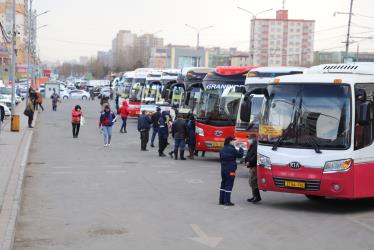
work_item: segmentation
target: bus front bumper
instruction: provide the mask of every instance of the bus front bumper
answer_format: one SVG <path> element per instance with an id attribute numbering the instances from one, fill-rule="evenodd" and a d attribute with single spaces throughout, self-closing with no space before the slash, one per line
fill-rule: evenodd
<path id="1" fill-rule="evenodd" d="M 341 198 L 353 199 L 354 198 L 360 198 L 355 196 L 354 189 L 354 173 L 352 168 L 346 172 L 323 173 L 323 168 L 307 168 L 301 167 L 300 169 L 294 170 L 287 166 L 272 166 L 272 168 L 268 169 L 261 167 L 257 167 L 258 183 L 259 189 L 265 191 L 270 191 L 292 193 L 317 196 Z"/>

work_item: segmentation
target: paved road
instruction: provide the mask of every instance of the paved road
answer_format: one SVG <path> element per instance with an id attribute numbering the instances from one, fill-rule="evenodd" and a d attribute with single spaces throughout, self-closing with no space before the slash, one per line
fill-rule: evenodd
<path id="1" fill-rule="evenodd" d="M 129 122 L 128 135 L 120 134 L 118 123 L 114 130 L 114 139 L 111 148 L 104 148 L 101 136 L 97 128 L 98 106 L 96 102 L 82 102 L 83 109 L 86 114 L 87 125 L 83 127 L 79 139 L 72 139 L 69 117 L 73 102 L 69 101 L 64 103 L 57 113 L 46 111 L 40 115 L 36 128 L 31 154 L 27 168 L 23 204 L 16 234 L 15 249 L 158 249 L 162 250 L 186 249 L 295 249 L 374 249 L 374 201 L 337 201 L 311 202 L 302 196 L 274 193 L 264 193 L 262 204 L 254 205 L 246 203 L 249 193 L 247 170 L 239 169 L 233 193 L 233 201 L 237 206 L 228 208 L 218 205 L 218 188 L 220 180 L 219 163 L 215 154 L 208 155 L 205 159 L 184 162 L 158 158 L 155 149 L 148 152 L 140 152 L 138 136 L 135 130 L 135 119 Z"/>

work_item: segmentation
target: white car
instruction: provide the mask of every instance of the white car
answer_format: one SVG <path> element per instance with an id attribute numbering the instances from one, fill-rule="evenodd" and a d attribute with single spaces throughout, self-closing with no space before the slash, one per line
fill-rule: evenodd
<path id="1" fill-rule="evenodd" d="M 85 100 L 89 99 L 90 95 L 89 93 L 83 90 L 72 90 L 70 93 L 70 98 L 73 99 L 78 99 Z"/>
<path id="2" fill-rule="evenodd" d="M 3 106 L 4 107 L 5 115 L 6 116 L 11 116 L 11 112 L 9 108 L 8 108 L 6 104 L 2 103 L 0 103 L 0 106 Z"/>
<path id="3" fill-rule="evenodd" d="M 64 100 L 70 99 L 69 98 L 69 93 L 65 88 L 64 90 L 60 90 L 60 98 Z"/>

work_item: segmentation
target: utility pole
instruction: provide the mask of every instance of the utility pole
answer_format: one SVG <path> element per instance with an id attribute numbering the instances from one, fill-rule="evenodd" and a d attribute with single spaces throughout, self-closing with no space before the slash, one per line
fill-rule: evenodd
<path id="1" fill-rule="evenodd" d="M 11 45 L 12 52 L 12 56 L 11 75 L 12 88 L 11 103 L 11 116 L 13 117 L 15 114 L 15 88 L 16 68 L 16 33 L 17 35 L 16 28 L 16 0 L 13 0 L 12 3 L 12 47 Z"/>
<path id="2" fill-rule="evenodd" d="M 352 14 L 353 4 L 353 0 L 351 0 L 350 5 L 349 17 L 348 22 L 348 28 L 346 42 L 346 51 L 345 56 L 348 57 L 350 41 L 350 34 L 351 24 Z"/>
<path id="3" fill-rule="evenodd" d="M 27 61 L 27 83 L 29 83 L 31 77 L 30 76 L 30 60 L 31 46 L 31 42 L 32 24 L 32 6 L 33 0 L 30 0 L 29 8 L 29 12 L 28 14 L 29 18 L 28 23 L 28 45 L 27 54 L 28 52 Z M 30 86 L 33 86 L 32 81 L 31 79 L 31 83 Z"/>

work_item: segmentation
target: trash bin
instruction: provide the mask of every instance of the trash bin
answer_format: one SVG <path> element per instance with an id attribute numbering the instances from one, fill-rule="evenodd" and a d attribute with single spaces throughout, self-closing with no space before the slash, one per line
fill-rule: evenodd
<path id="1" fill-rule="evenodd" d="M 11 118 L 11 131 L 14 132 L 19 132 L 20 128 L 20 116 L 18 115 L 13 115 Z"/>

